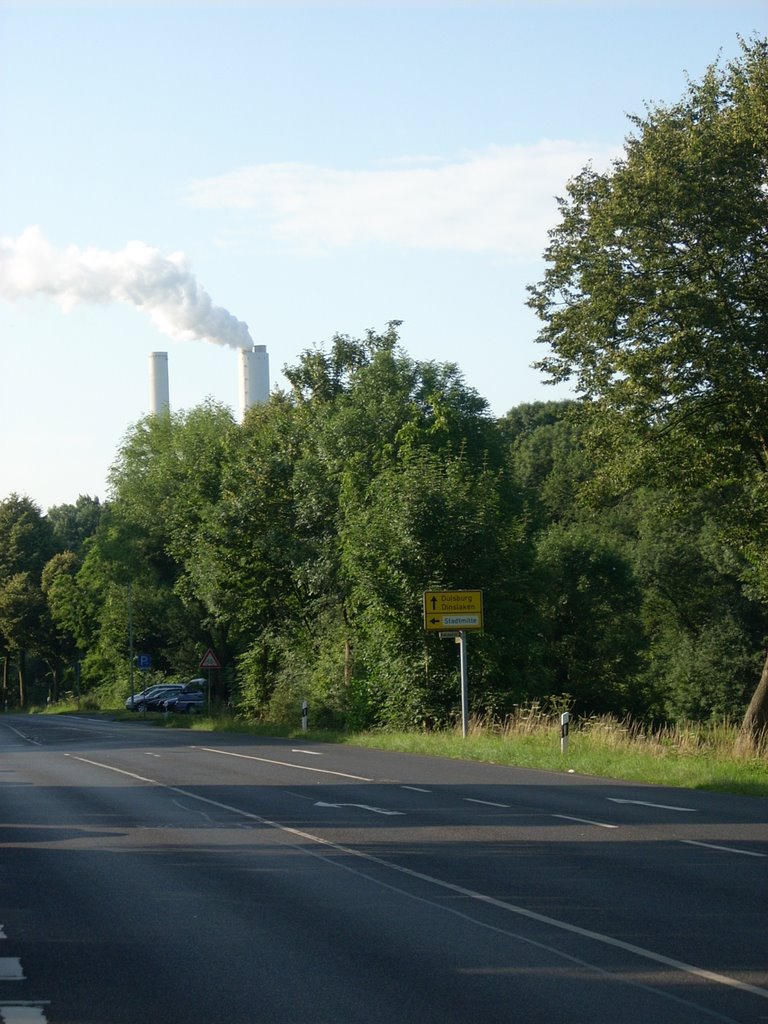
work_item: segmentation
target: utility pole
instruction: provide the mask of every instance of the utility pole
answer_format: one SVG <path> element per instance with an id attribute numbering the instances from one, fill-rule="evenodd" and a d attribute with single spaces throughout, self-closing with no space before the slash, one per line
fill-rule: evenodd
<path id="1" fill-rule="evenodd" d="M 134 643 L 133 630 L 132 607 L 132 582 L 128 583 L 128 615 L 129 637 L 129 656 L 130 666 L 129 670 L 130 676 L 131 704 L 133 705 L 134 691 Z"/>

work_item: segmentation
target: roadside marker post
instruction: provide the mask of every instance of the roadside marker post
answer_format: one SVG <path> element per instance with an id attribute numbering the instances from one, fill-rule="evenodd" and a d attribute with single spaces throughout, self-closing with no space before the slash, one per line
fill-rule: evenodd
<path id="1" fill-rule="evenodd" d="M 563 712 L 560 719 L 561 725 L 561 736 L 560 745 L 562 754 L 566 754 L 568 747 L 568 739 L 570 716 L 569 712 Z"/>
<path id="2" fill-rule="evenodd" d="M 306 732 L 308 729 L 308 703 L 306 699 L 302 702 L 301 725 L 302 731 Z"/>

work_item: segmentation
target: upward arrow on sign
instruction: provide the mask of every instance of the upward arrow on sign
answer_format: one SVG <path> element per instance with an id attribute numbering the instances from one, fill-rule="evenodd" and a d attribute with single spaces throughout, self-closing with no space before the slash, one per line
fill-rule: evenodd
<path id="1" fill-rule="evenodd" d="M 209 648 L 200 663 L 200 668 L 215 668 L 217 669 L 221 667 L 219 660 L 213 650 Z"/>

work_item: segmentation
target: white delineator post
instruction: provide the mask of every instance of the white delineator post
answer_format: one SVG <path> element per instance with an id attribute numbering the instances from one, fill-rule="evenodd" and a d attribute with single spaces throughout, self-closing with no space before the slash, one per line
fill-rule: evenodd
<path id="1" fill-rule="evenodd" d="M 302 703 L 302 707 L 301 724 L 302 731 L 307 731 L 308 727 L 308 703 L 305 699 Z"/>
<path id="2" fill-rule="evenodd" d="M 567 711 L 561 714 L 560 722 L 561 724 L 561 738 L 560 742 L 561 750 L 563 754 L 567 752 L 568 744 L 568 739 L 570 715 Z"/>

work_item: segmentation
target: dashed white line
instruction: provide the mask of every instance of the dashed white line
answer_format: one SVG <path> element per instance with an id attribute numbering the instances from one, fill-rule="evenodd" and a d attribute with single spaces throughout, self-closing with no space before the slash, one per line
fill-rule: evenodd
<path id="1" fill-rule="evenodd" d="M 611 829 L 620 827 L 618 825 L 605 823 L 583 818 L 560 814 L 554 814 L 553 817 L 559 818 L 580 823 L 593 825 L 599 827 Z"/>
<path id="2" fill-rule="evenodd" d="M 433 791 L 423 788 L 414 786 L 403 785 L 399 788 L 416 792 L 428 794 Z"/>
<path id="3" fill-rule="evenodd" d="M 0 980 L 4 981 L 13 980 L 24 980 L 25 978 L 19 957 L 0 957 Z"/>
<path id="4" fill-rule="evenodd" d="M 316 751 L 297 748 L 293 748 L 291 752 L 296 753 L 305 754 L 315 756 L 323 756 L 322 752 Z"/>
<path id="5" fill-rule="evenodd" d="M 465 802 L 472 802 L 472 803 L 501 808 L 509 808 L 509 805 L 473 798 L 463 798 Z"/>
<path id="6" fill-rule="evenodd" d="M 765 858 L 767 855 L 762 853 L 734 848 L 692 840 L 681 840 L 682 843 L 710 849 L 718 851 L 743 855 L 761 858 Z"/>
<path id="7" fill-rule="evenodd" d="M 384 809 L 369 805 L 350 803 L 332 803 L 320 801 L 315 803 L 315 807 L 335 808 L 350 807 L 357 808 L 384 815 L 393 816 L 404 816 L 404 812 L 393 810 Z"/>
<path id="8" fill-rule="evenodd" d="M 645 801 L 615 798 L 605 798 L 609 801 L 619 804 L 628 804 L 675 811 L 697 813 L 697 808 L 668 805 L 659 804 Z"/>
<path id="9" fill-rule="evenodd" d="M 5 1024 L 45 1024 L 46 1020 L 43 1007 L 47 1002 L 43 1004 L 39 1001 L 35 1003 L 24 1003 L 18 1002 L 0 1003 L 0 1020 Z"/>

